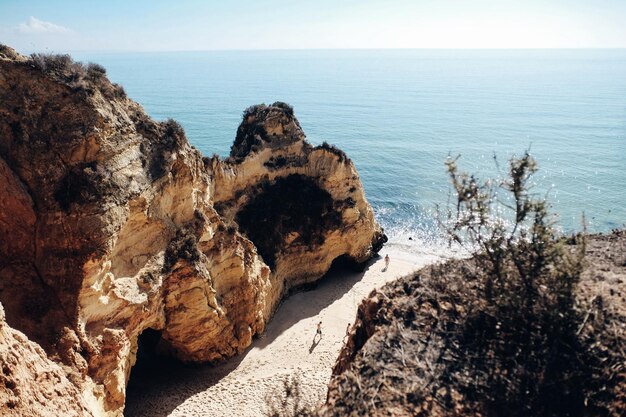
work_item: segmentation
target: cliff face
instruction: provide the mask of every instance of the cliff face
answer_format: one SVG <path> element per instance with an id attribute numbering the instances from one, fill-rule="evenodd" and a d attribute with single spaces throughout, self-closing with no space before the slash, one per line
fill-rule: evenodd
<path id="1" fill-rule="evenodd" d="M 306 283 L 316 279 L 328 270 L 333 260 L 341 255 L 358 264 L 370 259 L 372 250 L 377 253 L 386 239 L 380 232 L 373 219 L 373 212 L 366 200 L 358 175 L 352 163 L 342 151 L 327 145 L 313 147 L 305 141 L 305 136 L 290 107 L 281 102 L 271 106 L 254 106 L 246 110 L 229 158 L 226 162 L 212 160 L 214 206 L 228 223 L 237 223 L 241 232 L 252 240 L 265 261 L 272 269 L 279 285 L 275 290 L 280 294 L 284 288 Z"/>
<path id="2" fill-rule="evenodd" d="M 467 319 L 486 308 L 480 304 L 482 288 L 473 276 L 478 267 L 474 259 L 454 261 L 427 267 L 413 275 L 399 279 L 372 293 L 359 307 L 355 323 L 334 367 L 326 403 L 316 414 L 322 416 L 366 415 L 371 416 L 522 416 L 535 415 L 558 416 L 621 416 L 626 412 L 626 307 L 624 283 L 626 279 L 626 231 L 617 231 L 611 234 L 590 236 L 586 244 L 585 265 L 575 294 L 576 326 L 572 330 L 576 338 L 563 347 L 558 340 L 546 340 L 544 345 L 516 340 L 505 320 L 498 316 L 495 336 L 489 336 L 488 321 L 474 322 Z M 516 377 L 526 372 L 533 376 L 531 386 L 521 393 L 522 405 L 501 408 L 506 396 L 518 398 L 514 390 Z M 492 359 L 498 347 L 508 345 L 514 347 L 506 352 L 507 362 L 496 368 Z M 546 355 L 519 354 L 526 348 L 533 352 L 540 352 L 550 346 Z"/>
<path id="3" fill-rule="evenodd" d="M 79 417 L 91 415 L 90 407 L 76 385 L 69 380 L 64 370 L 57 364 L 49 359 L 41 347 L 27 338 L 24 334 L 10 327 L 6 323 L 2 306 L 0 304 L 0 361 L 2 365 L 0 372 L 0 415 L 7 416 L 39 416 L 43 417 L 53 415 Z"/>
<path id="4" fill-rule="evenodd" d="M 281 103 L 246 110 L 229 160 L 203 158 L 187 141 L 183 131 L 175 121 L 159 123 L 147 117 L 140 106 L 127 98 L 121 88 L 110 83 L 99 66 L 82 66 L 62 57 L 24 57 L 5 47 L 0 47 L 0 300 L 5 306 L 7 323 L 43 347 L 52 366 L 56 361 L 75 388 L 74 405 L 87 404 L 93 414 L 120 415 L 123 409 L 126 383 L 136 357 L 139 336 L 147 329 L 160 336 L 155 348 L 189 362 L 214 361 L 238 354 L 250 344 L 253 336 L 261 332 L 288 287 L 319 279 L 339 256 L 359 264 L 374 255 L 385 239 L 367 203 L 355 168 L 342 152 L 328 146 L 315 148 L 308 144 L 291 108 Z"/>

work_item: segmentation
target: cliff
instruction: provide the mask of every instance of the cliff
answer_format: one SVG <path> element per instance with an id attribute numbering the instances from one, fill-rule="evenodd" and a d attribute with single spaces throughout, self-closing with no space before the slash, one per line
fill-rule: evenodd
<path id="1" fill-rule="evenodd" d="M 175 121 L 157 122 L 149 118 L 138 104 L 127 98 L 122 88 L 109 82 L 102 66 L 75 64 L 69 57 L 37 55 L 26 58 L 0 45 L 0 300 L 7 314 L 1 330 L 21 340 L 16 345 L 6 335 L 0 344 L 16 357 L 31 355 L 63 382 L 59 392 L 67 401 L 47 403 L 50 412 L 107 415 L 122 415 L 125 389 L 142 334 L 150 334 L 150 348 L 188 362 L 210 362 L 236 355 L 250 345 L 253 335 L 261 333 L 287 289 L 322 277 L 338 257 L 360 265 L 378 251 L 386 239 L 367 202 L 356 169 L 344 153 L 331 146 L 311 147 L 289 105 L 254 106 L 245 112 L 229 159 L 205 158 L 189 144 L 181 127 Z M 18 404 L 21 415 L 39 415 L 40 402 L 30 400 L 48 389 L 25 378 L 15 380 L 18 398 L 2 395 L 5 404 Z M 18 364 L 2 361 L 14 373 Z M 29 340 L 8 326 L 23 332 Z"/>
<path id="2" fill-rule="evenodd" d="M 24 334 L 9 327 L 6 323 L 3 309 L 0 304 L 0 361 L 2 365 L 0 376 L 0 415 L 7 416 L 48 416 L 52 414 L 75 417 L 91 415 L 90 408 L 74 383 L 69 380 L 65 372 L 60 366 L 49 359 L 41 347 L 27 338 Z"/>
<path id="3" fill-rule="evenodd" d="M 499 311 L 496 316 L 486 315 L 482 284 L 475 278 L 478 265 L 475 258 L 426 267 L 413 275 L 399 279 L 372 293 L 359 307 L 356 321 L 335 365 L 326 404 L 315 414 L 325 416 L 364 415 L 373 416 L 523 416 L 534 415 L 557 416 L 618 416 L 626 413 L 626 308 L 624 283 L 626 279 L 626 232 L 617 231 L 608 235 L 594 235 L 587 238 L 584 268 L 575 293 L 573 337 L 561 340 L 521 336 L 533 332 L 561 335 L 569 329 L 548 329 L 539 327 L 559 323 L 548 311 L 534 311 L 531 316 L 540 320 L 522 323 L 522 329 L 507 321 L 511 312 Z M 520 385 L 518 381 L 531 381 L 530 385 Z M 541 314 L 549 314 L 541 325 Z"/>

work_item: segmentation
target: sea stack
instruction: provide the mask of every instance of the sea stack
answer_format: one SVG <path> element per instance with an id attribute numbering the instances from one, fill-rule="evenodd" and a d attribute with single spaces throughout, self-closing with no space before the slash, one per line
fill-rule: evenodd
<path id="1" fill-rule="evenodd" d="M 119 416 L 123 413 L 126 386 L 143 332 L 158 336 L 151 347 L 186 362 L 213 362 L 236 355 L 250 345 L 253 335 L 261 333 L 287 289 L 319 279 L 339 257 L 359 266 L 373 256 L 386 240 L 367 201 L 355 166 L 343 152 L 327 144 L 317 147 L 308 144 L 291 107 L 283 103 L 254 106 L 245 111 L 229 159 L 206 158 L 190 145 L 181 126 L 173 120 L 155 122 L 116 85 L 109 82 L 100 66 L 79 64 L 64 56 L 21 56 L 8 47 L 0 46 L 0 300 L 6 313 L 0 322 L 0 351 L 5 389 L 0 389 L 0 412 L 27 415 L 98 415 Z"/>

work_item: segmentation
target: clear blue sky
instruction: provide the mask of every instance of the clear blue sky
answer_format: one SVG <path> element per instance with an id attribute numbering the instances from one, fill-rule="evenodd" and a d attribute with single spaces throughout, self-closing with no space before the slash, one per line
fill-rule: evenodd
<path id="1" fill-rule="evenodd" d="M 102 0 L 98 1 L 50 0 L 29 1 L 0 0 L 0 41 L 23 52 L 38 51 L 158 51 L 239 49 L 376 48 L 589 48 L 626 47 L 626 0 L 376 0 L 177 0 Z"/>

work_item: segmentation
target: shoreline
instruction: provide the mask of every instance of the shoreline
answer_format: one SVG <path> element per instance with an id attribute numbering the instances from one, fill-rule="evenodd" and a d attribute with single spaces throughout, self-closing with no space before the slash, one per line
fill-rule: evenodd
<path id="1" fill-rule="evenodd" d="M 344 270 L 331 271 L 313 290 L 296 293 L 285 299 L 264 331 L 244 353 L 215 366 L 204 365 L 188 366 L 173 363 L 160 370 L 142 376 L 129 387 L 125 416 L 167 416 L 212 415 L 254 416 L 263 415 L 266 409 L 266 397 L 282 393 L 283 381 L 292 376 L 298 377 L 303 401 L 310 405 L 317 405 L 325 400 L 332 367 L 337 359 L 348 324 L 354 322 L 358 305 L 371 291 L 391 281 L 415 271 L 442 258 L 435 255 L 413 255 L 392 246 L 384 248 L 363 273 Z M 313 342 L 318 321 L 322 321 L 322 338 L 317 343 Z M 384 271 L 384 257 L 388 253 L 391 260 L 388 270 Z"/>

